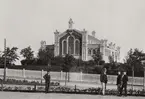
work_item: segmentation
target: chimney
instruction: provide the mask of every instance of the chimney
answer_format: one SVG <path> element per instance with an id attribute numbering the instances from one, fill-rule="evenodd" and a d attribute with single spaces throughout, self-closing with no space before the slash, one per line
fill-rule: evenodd
<path id="1" fill-rule="evenodd" d="M 104 41 L 104 45 L 107 46 L 107 41 L 109 40 L 105 39 L 102 41 Z"/>

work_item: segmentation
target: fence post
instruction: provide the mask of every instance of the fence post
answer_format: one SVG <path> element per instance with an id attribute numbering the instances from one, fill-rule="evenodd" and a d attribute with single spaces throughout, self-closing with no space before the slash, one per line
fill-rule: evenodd
<path id="1" fill-rule="evenodd" d="M 43 70 L 41 70 L 41 83 L 42 85 L 43 75 Z"/>
<path id="2" fill-rule="evenodd" d="M 24 67 L 22 71 L 23 77 L 24 81 L 25 80 L 25 76 L 26 78 L 25 73 L 25 69 Z"/>
<path id="3" fill-rule="evenodd" d="M 6 66 L 6 76 L 5 81 L 7 78 L 8 72 L 8 68 Z"/>
<path id="4" fill-rule="evenodd" d="M 145 68 L 144 66 L 144 71 L 143 82 L 143 89 L 145 95 Z"/>
<path id="5" fill-rule="evenodd" d="M 81 83 L 82 81 L 82 71 L 80 72 L 81 76 Z"/>
<path id="6" fill-rule="evenodd" d="M 134 89 L 134 66 L 132 69 L 132 93 Z"/>
<path id="7" fill-rule="evenodd" d="M 62 81 L 63 73 L 61 70 L 60 75 L 60 81 Z"/>
<path id="8" fill-rule="evenodd" d="M 75 94 L 77 89 L 76 86 L 75 84 L 75 86 Z"/>

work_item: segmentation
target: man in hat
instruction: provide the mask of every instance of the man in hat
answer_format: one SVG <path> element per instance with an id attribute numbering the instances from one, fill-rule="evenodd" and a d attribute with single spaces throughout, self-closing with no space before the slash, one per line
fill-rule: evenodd
<path id="1" fill-rule="evenodd" d="M 121 84 L 120 95 L 122 95 L 122 94 L 123 88 L 125 92 L 125 96 L 127 96 L 127 87 L 128 77 L 126 73 L 126 71 L 124 71 L 122 76 L 121 79 Z"/>
<path id="2" fill-rule="evenodd" d="M 45 92 L 48 93 L 49 91 L 50 81 L 50 77 L 51 79 L 49 71 L 47 69 L 47 73 L 42 77 L 45 79 Z"/>
<path id="3" fill-rule="evenodd" d="M 106 68 L 103 68 L 101 73 L 100 76 L 100 80 L 102 87 L 102 95 L 105 95 L 105 92 L 108 79 L 107 78 L 107 72 L 106 74 L 107 70 Z"/>
<path id="4" fill-rule="evenodd" d="M 119 96 L 120 94 L 121 82 L 121 73 L 122 72 L 118 71 L 117 82 L 116 82 L 118 93 Z"/>

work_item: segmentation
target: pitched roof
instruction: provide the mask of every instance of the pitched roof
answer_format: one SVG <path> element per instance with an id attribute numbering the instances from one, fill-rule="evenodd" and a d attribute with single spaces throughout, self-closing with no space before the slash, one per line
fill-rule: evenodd
<path id="1" fill-rule="evenodd" d="M 46 47 L 52 50 L 54 49 L 54 44 L 50 45 L 46 45 Z"/>
<path id="2" fill-rule="evenodd" d="M 98 48 L 99 46 L 99 44 L 88 44 L 88 48 Z"/>
<path id="3" fill-rule="evenodd" d="M 98 40 L 100 39 L 93 37 L 95 36 L 88 35 L 88 41 L 90 39 L 96 41 L 97 43 L 98 41 L 100 45 L 101 44 L 101 40 Z"/>

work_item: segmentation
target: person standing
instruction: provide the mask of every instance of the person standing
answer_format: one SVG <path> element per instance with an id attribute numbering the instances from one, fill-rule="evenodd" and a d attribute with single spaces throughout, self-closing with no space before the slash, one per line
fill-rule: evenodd
<path id="1" fill-rule="evenodd" d="M 102 94 L 105 95 L 106 85 L 108 80 L 107 77 L 107 72 L 106 74 L 107 70 L 106 68 L 103 68 L 101 73 L 100 76 L 100 80 L 102 88 Z"/>
<path id="2" fill-rule="evenodd" d="M 117 82 L 116 82 L 118 94 L 116 95 L 120 95 L 121 83 L 121 73 L 122 72 L 118 71 Z"/>
<path id="3" fill-rule="evenodd" d="M 123 74 L 121 78 L 121 84 L 120 95 L 122 95 L 122 94 L 123 88 L 125 92 L 125 96 L 127 96 L 127 87 L 128 77 L 126 73 L 127 72 L 123 72 Z"/>
<path id="4" fill-rule="evenodd" d="M 48 70 L 47 72 L 43 77 L 45 80 L 45 92 L 48 93 L 49 92 L 50 80 L 50 74 Z"/>

